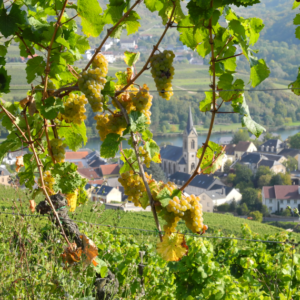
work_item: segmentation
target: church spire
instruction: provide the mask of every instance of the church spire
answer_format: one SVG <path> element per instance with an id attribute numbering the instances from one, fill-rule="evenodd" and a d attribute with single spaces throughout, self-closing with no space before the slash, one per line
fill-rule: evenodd
<path id="1" fill-rule="evenodd" d="M 186 129 L 188 133 L 192 130 L 193 130 L 194 126 L 193 124 L 193 120 L 192 116 L 191 107 L 189 107 L 188 119 L 187 124 L 187 125 Z"/>

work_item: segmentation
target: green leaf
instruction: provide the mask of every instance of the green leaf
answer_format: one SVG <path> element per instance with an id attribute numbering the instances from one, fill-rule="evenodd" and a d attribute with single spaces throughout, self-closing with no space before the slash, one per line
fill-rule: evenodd
<path id="1" fill-rule="evenodd" d="M 137 62 L 140 56 L 140 52 L 135 53 L 133 52 L 125 51 L 124 53 L 125 57 L 124 59 L 126 64 L 131 67 L 132 66 Z"/>
<path id="2" fill-rule="evenodd" d="M 149 203 L 149 198 L 147 193 L 146 191 L 142 193 L 142 196 L 139 200 L 140 203 L 143 209 L 146 209 L 150 202 Z"/>
<path id="3" fill-rule="evenodd" d="M 55 164 L 53 169 L 51 173 L 55 179 L 56 183 L 55 185 L 55 189 L 65 194 L 74 192 L 80 186 L 82 182 L 82 178 L 77 172 L 77 167 L 75 164 L 68 162 L 62 162 L 64 163 L 59 163 Z"/>
<path id="4" fill-rule="evenodd" d="M 5 9 L 0 9 L 0 31 L 4 37 L 8 37 L 18 31 L 18 25 L 26 24 L 25 19 L 26 12 L 21 10 L 19 5 L 13 4 L 9 14 L 7 14 L 7 10 Z"/>
<path id="5" fill-rule="evenodd" d="M 137 32 L 140 26 L 140 23 L 138 21 L 140 18 L 137 12 L 133 11 L 131 11 L 128 16 L 124 22 L 125 26 L 126 24 L 127 35 L 133 34 L 133 33 Z"/>
<path id="6" fill-rule="evenodd" d="M 157 162 L 155 163 L 159 163 L 161 162 L 159 158 L 160 150 L 159 146 L 158 146 L 154 140 L 149 140 L 151 141 L 147 141 L 145 144 L 146 149 L 152 161 Z"/>
<path id="7" fill-rule="evenodd" d="M 39 56 L 32 58 L 27 61 L 27 66 L 25 70 L 26 70 L 27 76 L 27 82 L 30 83 L 35 79 L 37 75 L 42 75 L 45 69 L 46 65 L 46 64 L 43 57 Z"/>
<path id="8" fill-rule="evenodd" d="M 166 188 L 162 189 L 157 195 L 157 198 L 159 202 L 160 202 L 163 207 L 166 207 L 169 203 L 169 202 L 171 199 L 170 193 L 168 189 Z"/>
<path id="9" fill-rule="evenodd" d="M 148 140 L 152 139 L 153 135 L 151 131 L 148 129 L 142 132 L 142 137 L 144 141 L 150 141 Z"/>
<path id="10" fill-rule="evenodd" d="M 78 9 L 77 11 L 82 21 L 81 20 L 82 29 L 83 33 L 89 37 L 90 36 L 96 37 L 99 36 L 102 31 L 105 24 L 101 15 L 102 11 L 102 9 L 99 4 L 100 3 L 96 0 L 78 0 L 77 5 L 78 5 Z"/>
<path id="11" fill-rule="evenodd" d="M 104 19 L 106 24 L 115 24 L 119 21 L 123 14 L 123 12 L 126 6 L 126 3 L 123 1 L 119 1 L 121 2 L 115 5 L 107 5 L 107 8 L 104 13 Z"/>
<path id="12" fill-rule="evenodd" d="M 64 105 L 61 99 L 52 97 L 50 97 L 44 100 L 45 104 L 38 107 L 40 111 L 41 114 L 47 119 L 52 120 L 56 118 L 59 112 L 63 112 Z"/>
<path id="13" fill-rule="evenodd" d="M 295 0 L 293 4 L 292 10 L 293 9 L 297 8 L 300 4 L 300 2 L 299 2 L 296 0 Z"/>
<path id="14" fill-rule="evenodd" d="M 97 264 L 97 266 L 96 266 L 93 264 L 92 264 L 96 272 L 101 275 L 101 278 L 105 278 L 107 276 L 108 272 L 108 267 L 106 263 L 97 256 L 94 260 Z"/>
<path id="15" fill-rule="evenodd" d="M 117 77 L 118 81 L 117 80 L 117 85 L 126 85 L 127 83 L 127 76 L 126 72 L 125 72 L 120 71 L 116 73 L 115 76 Z"/>
<path id="16" fill-rule="evenodd" d="M 258 40 L 260 35 L 260 31 L 264 28 L 264 25 L 262 20 L 258 18 L 251 18 L 250 21 L 250 31 L 248 35 L 250 39 L 249 42 L 250 45 L 254 45 L 257 41 Z"/>
<path id="17" fill-rule="evenodd" d="M 132 169 L 128 163 L 129 162 L 132 166 L 135 171 L 139 171 L 139 166 L 137 160 L 136 162 L 136 157 L 135 153 L 133 149 L 123 149 L 123 151 L 121 154 L 121 159 L 124 163 L 120 170 L 120 174 L 121 174 L 128 171 L 132 170 Z M 126 157 L 126 159 L 124 158 Z M 125 157 L 124 156 L 125 154 Z"/>
<path id="18" fill-rule="evenodd" d="M 22 146 L 21 141 L 20 143 L 19 137 L 18 139 L 16 135 L 16 138 L 14 139 L 8 139 L 0 143 L 0 164 L 1 164 L 3 159 L 8 152 L 16 150 Z"/>
<path id="19" fill-rule="evenodd" d="M 158 9 L 156 8 L 158 0 L 144 0 L 144 2 L 147 8 L 152 12 L 153 12 Z"/>
<path id="20" fill-rule="evenodd" d="M 101 157 L 106 158 L 114 158 L 119 149 L 119 146 L 122 140 L 126 140 L 119 135 L 120 134 L 113 133 L 109 133 L 102 144 L 100 149 Z"/>
<path id="21" fill-rule="evenodd" d="M 250 79 L 252 83 L 252 87 L 256 87 L 258 85 L 264 80 L 269 77 L 270 71 L 268 67 L 263 59 L 259 59 L 256 64 L 252 67 L 251 66 L 250 75 Z"/>
<path id="22" fill-rule="evenodd" d="M 205 112 L 210 111 L 211 109 L 212 102 L 213 98 L 213 92 L 211 91 L 207 91 L 209 92 L 205 92 L 206 98 L 200 102 L 200 106 L 199 107 L 200 111 Z"/>
<path id="23" fill-rule="evenodd" d="M 67 123 L 64 121 L 60 124 L 63 126 L 67 126 L 65 127 L 59 127 L 58 130 L 59 136 L 65 138 L 65 141 L 64 141 L 71 150 L 76 151 L 82 147 L 82 145 L 85 145 L 87 141 L 86 128 L 85 124 L 83 121 L 80 125 L 72 123 Z"/>
<path id="24" fill-rule="evenodd" d="M 101 92 L 103 96 L 108 95 L 112 97 L 114 96 L 115 92 L 115 82 L 111 81 L 107 81 L 105 84 L 105 85 L 102 91 Z"/>
<path id="25" fill-rule="evenodd" d="M 57 36 L 55 42 L 59 44 L 60 44 L 68 49 L 70 49 L 70 45 L 68 41 L 66 40 L 61 36 Z"/>
<path id="26" fill-rule="evenodd" d="M 4 45 L 0 45 L 0 56 L 4 56 L 3 57 L 7 54 L 7 49 Z"/>
<path id="27" fill-rule="evenodd" d="M 140 132 L 145 130 L 148 126 L 147 121 L 148 121 L 145 115 L 138 111 L 132 111 L 129 115 L 130 126 L 130 130 L 134 132 Z"/>
<path id="28" fill-rule="evenodd" d="M 9 85 L 10 87 L 11 76 L 7 74 L 7 73 L 6 69 L 2 66 L 0 69 L 0 93 L 8 93 L 10 92 Z"/>
<path id="29" fill-rule="evenodd" d="M 32 189 L 35 183 L 35 172 L 37 169 L 37 165 L 35 159 L 32 160 L 33 156 L 33 154 L 27 154 L 23 156 L 23 160 L 25 168 L 25 170 L 21 172 L 18 173 L 18 177 L 20 178 L 20 185 L 25 184 L 25 185 L 28 189 Z"/>

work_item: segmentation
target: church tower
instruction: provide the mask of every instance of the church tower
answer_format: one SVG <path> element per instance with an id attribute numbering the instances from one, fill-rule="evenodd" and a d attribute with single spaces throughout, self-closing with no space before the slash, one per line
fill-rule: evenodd
<path id="1" fill-rule="evenodd" d="M 185 130 L 183 134 L 183 155 L 186 162 L 186 167 L 185 172 L 190 174 L 195 170 L 198 160 L 196 156 L 198 147 L 198 137 L 197 132 L 193 124 L 193 120 L 191 111 L 191 107 L 189 107 L 189 111 L 187 125 Z"/>

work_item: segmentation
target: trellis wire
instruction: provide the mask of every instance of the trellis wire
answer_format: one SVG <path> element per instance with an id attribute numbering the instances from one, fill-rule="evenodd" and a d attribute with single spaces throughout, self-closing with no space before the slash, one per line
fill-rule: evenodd
<path id="1" fill-rule="evenodd" d="M 281 241 L 283 242 L 277 241 L 262 240 L 254 239 L 246 239 L 235 237 L 213 236 L 202 235 L 198 235 L 191 233 L 186 232 L 188 233 L 184 233 L 182 234 L 187 235 L 199 238 L 218 239 L 238 240 L 242 241 L 257 242 L 265 243 L 282 244 L 286 244 L 286 243 L 290 244 L 294 246 L 298 246 L 300 243 L 296 243 L 292 241 Z M 92 223 L 85 221 L 79 220 L 69 219 L 67 220 L 72 220 L 73 222 L 82 223 L 95 226 L 100 226 L 119 229 L 135 230 L 140 231 L 147 232 L 151 232 L 157 234 L 159 233 L 158 230 L 150 230 L 139 228 L 129 227 L 117 226 L 106 224 L 98 224 Z M 0 210 L 0 214 L 6 214 L 23 216 L 36 217 L 49 217 L 49 215 L 44 216 L 38 215 L 32 215 L 16 213 L 2 212 Z M 61 218 L 62 222 L 65 218 Z M 162 234 L 165 231 L 161 231 Z"/>

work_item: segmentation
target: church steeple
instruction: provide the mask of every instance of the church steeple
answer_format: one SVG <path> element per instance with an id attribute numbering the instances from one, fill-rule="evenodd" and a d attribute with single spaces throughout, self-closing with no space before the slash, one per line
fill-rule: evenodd
<path id="1" fill-rule="evenodd" d="M 187 124 L 186 130 L 188 134 L 192 131 L 194 127 L 193 122 L 192 114 L 191 109 L 191 107 L 189 107 L 188 119 Z"/>

